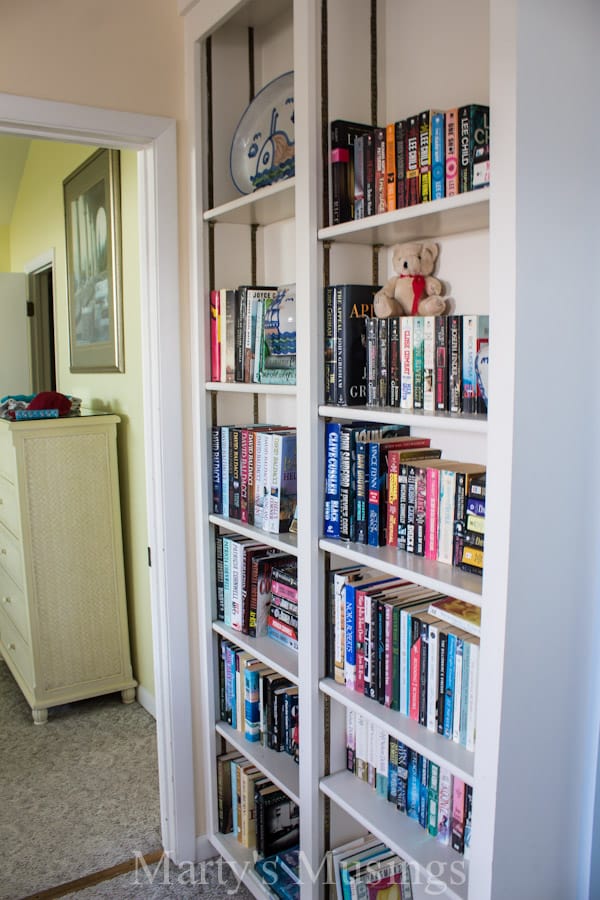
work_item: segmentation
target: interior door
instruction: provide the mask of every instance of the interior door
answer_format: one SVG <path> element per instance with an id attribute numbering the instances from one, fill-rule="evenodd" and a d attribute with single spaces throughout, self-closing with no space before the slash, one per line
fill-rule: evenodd
<path id="1" fill-rule="evenodd" d="M 29 333 L 26 304 L 26 275 L 18 273 L 0 273 L 0 398 L 10 394 L 28 394 L 32 393 L 31 367 L 29 343 Z"/>

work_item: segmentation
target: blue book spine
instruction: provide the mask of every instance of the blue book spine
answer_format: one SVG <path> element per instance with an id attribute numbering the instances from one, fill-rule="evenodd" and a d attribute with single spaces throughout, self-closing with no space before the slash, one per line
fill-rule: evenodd
<path id="1" fill-rule="evenodd" d="M 225 691 L 224 703 L 225 715 L 225 721 L 230 724 L 232 719 L 232 687 L 231 664 L 231 645 L 224 643 L 222 647 L 222 651 L 224 667 Z"/>
<path id="2" fill-rule="evenodd" d="M 446 663 L 445 692 L 444 703 L 444 728 L 443 733 L 446 738 L 452 738 L 453 730 L 454 685 L 455 669 L 456 641 L 456 635 L 452 632 L 448 632 Z"/>
<path id="3" fill-rule="evenodd" d="M 356 542 L 367 544 L 368 539 L 367 522 L 367 500 L 368 496 L 367 487 L 367 443 L 363 440 L 357 440 L 355 450 L 356 456 Z"/>
<path id="4" fill-rule="evenodd" d="M 326 467 L 324 521 L 324 535 L 329 538 L 340 539 L 340 441 L 341 427 L 340 423 L 331 422 L 326 424 Z"/>
<path id="5" fill-rule="evenodd" d="M 229 436 L 230 426 L 221 426 L 221 513 L 227 517 L 229 513 Z"/>
<path id="6" fill-rule="evenodd" d="M 222 484 L 221 461 L 221 426 L 212 426 L 212 471 L 213 493 L 213 513 L 221 515 L 223 510 L 222 503 Z"/>
<path id="7" fill-rule="evenodd" d="M 230 764 L 231 772 L 231 781 L 232 817 L 233 825 L 232 834 L 237 837 L 238 831 L 238 811 L 237 778 L 237 768 L 239 761 L 232 760 Z"/>
<path id="8" fill-rule="evenodd" d="M 345 631 L 345 654 L 344 658 L 345 662 L 344 667 L 345 685 L 350 689 L 354 690 L 356 681 L 356 636 L 355 593 L 354 586 L 350 583 L 345 586 L 345 619 L 344 623 Z"/>
<path id="9" fill-rule="evenodd" d="M 368 445 L 368 459 L 367 463 L 368 483 L 368 503 L 367 507 L 368 521 L 368 545 L 376 547 L 380 545 L 380 463 L 379 444 L 371 441 Z"/>
<path id="10" fill-rule="evenodd" d="M 467 498 L 467 512 L 475 515 L 485 517 L 485 500 L 477 498 Z"/>
<path id="11" fill-rule="evenodd" d="M 231 701 L 232 720 L 231 724 L 234 729 L 237 729 L 238 725 L 237 720 L 237 681 L 236 679 L 237 661 L 238 652 L 242 652 L 232 648 L 230 663 L 231 661 L 231 682 L 232 686 Z"/>
<path id="12" fill-rule="evenodd" d="M 245 736 L 248 741 L 257 743 L 260 739 L 260 715 L 259 692 L 259 674 L 258 670 L 250 670 L 246 669 L 244 678 L 245 682 Z"/>
<path id="13" fill-rule="evenodd" d="M 388 793 L 387 800 L 395 805 L 397 801 L 398 787 L 398 740 L 390 736 L 389 741 L 388 772 Z"/>
<path id="14" fill-rule="evenodd" d="M 470 655 L 471 645 L 469 641 L 463 640 L 462 678 L 460 704 L 459 744 L 466 747 L 467 737 L 468 700 L 470 687 Z"/>
<path id="15" fill-rule="evenodd" d="M 409 817 L 418 821 L 419 820 L 420 798 L 419 755 L 415 750 L 409 748 L 408 753 L 408 770 L 407 793 L 407 807 L 406 812 Z"/>
<path id="16" fill-rule="evenodd" d="M 419 756 L 418 772 L 419 776 L 419 823 L 423 829 L 427 829 L 429 806 L 429 769 L 428 760 L 421 756 Z"/>
<path id="17" fill-rule="evenodd" d="M 431 147 L 432 163 L 432 200 L 439 199 L 445 197 L 445 114 L 442 112 L 436 112 L 432 114 L 431 125 L 431 137 L 432 143 Z"/>
<path id="18" fill-rule="evenodd" d="M 408 806 L 408 782 L 409 760 L 409 748 L 402 742 L 398 741 L 397 787 L 397 799 L 396 806 L 399 811 L 406 813 Z"/>

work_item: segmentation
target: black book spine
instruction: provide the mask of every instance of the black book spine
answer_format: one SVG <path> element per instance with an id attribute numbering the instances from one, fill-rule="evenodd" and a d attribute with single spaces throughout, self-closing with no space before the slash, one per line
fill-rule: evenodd
<path id="1" fill-rule="evenodd" d="M 405 205 L 409 206 L 420 204 L 419 154 L 418 156 L 419 134 L 419 129 L 418 116 L 411 116 L 406 120 L 405 159 Z"/>
<path id="2" fill-rule="evenodd" d="M 464 543 L 464 531 L 466 527 L 466 507 L 467 477 L 464 472 L 457 472 L 455 482 L 454 534 L 453 539 L 453 565 L 458 566 L 462 560 L 462 555 Z"/>
<path id="3" fill-rule="evenodd" d="M 229 496 L 229 514 L 230 518 L 241 519 L 241 429 L 236 427 L 230 427 L 229 434 L 230 453 Z"/>
<path id="4" fill-rule="evenodd" d="M 366 321 L 366 401 L 368 407 L 378 406 L 378 319 L 370 316 Z"/>
<path id="5" fill-rule="evenodd" d="M 401 461 L 398 479 L 398 550 L 407 551 L 407 513 L 408 491 L 408 464 Z"/>
<path id="6" fill-rule="evenodd" d="M 335 288 L 328 285 L 325 289 L 325 306 L 324 365 L 324 398 L 325 404 L 337 404 L 336 354 L 336 329 Z"/>
<path id="7" fill-rule="evenodd" d="M 371 604 L 371 624 L 369 636 L 370 650 L 369 655 L 371 676 L 368 695 L 371 699 L 376 700 L 378 696 L 379 652 L 379 631 L 378 602 L 376 598 L 367 596 L 364 601 Z"/>
<path id="8" fill-rule="evenodd" d="M 213 513 L 220 515 L 223 513 L 222 505 L 223 501 L 222 494 L 221 450 L 221 430 L 220 426 L 212 426 L 211 435 L 212 441 L 211 445 L 212 455 L 212 470 L 213 492 Z"/>
<path id="9" fill-rule="evenodd" d="M 448 352 L 447 329 L 447 316 L 435 316 L 435 411 L 448 411 L 448 367 L 447 358 Z"/>
<path id="10" fill-rule="evenodd" d="M 462 408 L 462 316 L 453 314 L 447 317 L 448 321 L 448 410 L 453 413 L 460 413 Z"/>
<path id="11" fill-rule="evenodd" d="M 396 166 L 396 205 L 399 210 L 407 205 L 406 202 L 406 120 L 401 120 L 395 123 Z"/>
<path id="12" fill-rule="evenodd" d="M 445 695 L 447 644 L 447 634 L 444 630 L 440 629 L 438 636 L 438 676 L 437 699 L 437 712 L 436 716 L 437 722 L 437 733 L 443 735 L 444 731 L 444 717 Z"/>
<path id="13" fill-rule="evenodd" d="M 385 406 L 387 401 L 388 391 L 388 360 L 389 340 L 388 335 L 389 331 L 387 318 L 378 319 L 378 360 L 377 381 L 378 385 L 377 392 L 377 401 L 379 406 Z"/>
<path id="14" fill-rule="evenodd" d="M 398 770 L 397 793 L 397 809 L 401 812 L 406 813 L 408 806 L 408 776 L 409 748 L 402 742 L 398 740 Z"/>
<path id="15" fill-rule="evenodd" d="M 394 407 L 398 408 L 400 404 L 400 317 L 392 317 L 389 319 L 388 336 L 388 370 L 389 374 L 388 381 L 388 392 L 387 403 L 390 407 Z"/>
<path id="16" fill-rule="evenodd" d="M 391 652 L 391 648 L 386 648 L 385 635 L 385 604 L 380 601 L 377 604 L 377 696 L 376 698 L 382 706 L 385 702 L 385 666 L 386 652 Z"/>
<path id="17" fill-rule="evenodd" d="M 376 213 L 376 201 L 375 142 L 374 133 L 365 135 L 364 154 L 365 176 L 364 182 L 365 186 L 365 212 L 366 216 L 370 216 Z"/>
<path id="18" fill-rule="evenodd" d="M 224 573 L 223 550 L 223 538 L 222 534 L 217 533 L 215 537 L 215 558 L 216 580 L 216 594 L 217 606 L 216 613 L 218 621 L 224 621 L 225 616 L 224 601 Z"/>
<path id="19" fill-rule="evenodd" d="M 427 722 L 427 699 L 428 665 L 428 623 L 420 621 L 420 628 L 421 647 L 420 658 L 419 689 L 419 724 L 426 726 Z"/>
<path id="20" fill-rule="evenodd" d="M 246 287 L 241 287 L 236 290 L 235 315 L 235 382 L 244 382 L 245 333 L 247 297 L 247 291 Z"/>

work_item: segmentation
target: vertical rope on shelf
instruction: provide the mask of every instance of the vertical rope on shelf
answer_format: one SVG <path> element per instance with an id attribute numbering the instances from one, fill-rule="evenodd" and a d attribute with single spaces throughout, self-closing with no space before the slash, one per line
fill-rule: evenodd
<path id="1" fill-rule="evenodd" d="M 249 102 L 253 101 L 255 94 L 255 75 L 254 52 L 254 29 L 250 26 L 248 29 L 248 47 L 249 83 Z"/>
<path id="2" fill-rule="evenodd" d="M 251 251 L 251 284 L 256 287 L 257 281 L 257 249 L 256 251 L 257 244 L 256 239 L 257 237 L 258 225 L 252 224 L 250 229 Z"/>
<path id="3" fill-rule="evenodd" d="M 378 113 L 377 104 L 378 106 L 377 78 L 377 0 L 371 0 L 370 31 L 370 65 L 371 87 L 371 125 L 377 126 Z"/>
<path id="4" fill-rule="evenodd" d="M 322 152 L 323 194 L 322 217 L 323 226 L 327 227 L 330 223 L 329 212 L 329 151 L 328 142 L 329 135 L 328 84 L 328 15 L 327 0 L 322 0 L 321 9 L 321 130 Z"/>
<path id="5" fill-rule="evenodd" d="M 212 45 L 210 36 L 206 39 L 205 46 L 206 74 L 206 94 L 207 108 L 206 141 L 207 177 L 207 185 L 208 189 L 207 194 L 208 208 L 213 208 L 214 204 L 214 188 L 213 184 L 214 178 L 213 127 L 213 106 L 212 83 Z"/>

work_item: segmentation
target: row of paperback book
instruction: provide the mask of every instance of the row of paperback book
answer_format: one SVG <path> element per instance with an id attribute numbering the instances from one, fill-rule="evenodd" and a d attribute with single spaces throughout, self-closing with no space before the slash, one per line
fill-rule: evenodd
<path id="1" fill-rule="evenodd" d="M 415 584 L 407 580 L 384 576 L 372 568 L 355 566 L 332 571 L 330 578 L 328 613 L 328 674 L 339 684 L 402 714 L 426 728 L 473 751 L 475 747 L 479 654 L 480 611 L 478 607 Z"/>
<path id="2" fill-rule="evenodd" d="M 221 720 L 229 724 L 250 742 L 257 743 L 277 752 L 285 752 L 298 762 L 299 752 L 298 687 L 272 668 L 228 640 L 221 639 L 219 658 L 220 708 Z"/>
<path id="3" fill-rule="evenodd" d="M 363 781 L 371 785 L 378 795 L 390 802 L 402 813 L 415 820 L 430 835 L 444 845 L 450 845 L 457 853 L 469 856 L 471 836 L 472 787 L 446 768 L 435 763 L 397 739 L 388 735 L 384 730 L 358 712 L 346 709 L 346 724 L 347 768 Z"/>
<path id="4" fill-rule="evenodd" d="M 295 520 L 297 495 L 296 452 L 296 430 L 291 427 L 263 424 L 213 425 L 211 431 L 213 512 L 254 526 L 270 533 L 289 532 Z"/>
<path id="5" fill-rule="evenodd" d="M 233 629 L 251 637 L 268 636 L 297 650 L 297 561 L 294 556 L 261 543 L 238 533 L 217 533 L 215 538 L 217 619 Z M 292 635 L 287 632 L 287 624 L 281 616 L 283 612 L 293 614 L 296 620 Z M 280 630 L 279 623 L 286 626 L 286 630 Z"/>
<path id="6" fill-rule="evenodd" d="M 296 374 L 296 299 L 295 284 L 278 286 L 257 286 L 243 285 L 236 288 L 213 289 L 210 293 L 210 344 L 211 378 L 213 382 L 238 383 L 295 384 Z"/>
<path id="7" fill-rule="evenodd" d="M 404 316 L 379 319 L 373 315 L 373 295 L 379 288 L 364 284 L 336 284 L 325 287 L 325 403 L 329 405 L 391 407 L 407 411 L 448 412 L 455 414 L 485 414 L 487 410 L 487 375 L 489 356 L 489 316 L 482 314 L 454 314 L 435 316 Z"/>
<path id="8" fill-rule="evenodd" d="M 489 106 L 480 104 L 469 104 L 444 110 L 429 109 L 382 127 L 342 120 L 333 120 L 330 125 L 330 153 L 333 225 L 462 193 L 485 186 L 490 183 L 489 124 Z"/>
<path id="9" fill-rule="evenodd" d="M 383 843 L 369 834 L 341 845 L 330 851 L 328 861 L 328 882 L 335 886 L 335 893 L 338 900 L 411 900 L 413 896 L 410 867 L 407 862 L 392 851 Z"/>
<path id="10" fill-rule="evenodd" d="M 285 792 L 271 782 L 269 778 L 238 751 L 229 751 L 216 757 L 219 831 L 224 834 L 232 834 L 242 846 L 256 850 L 263 858 L 298 845 L 299 839 L 299 807 Z"/>
<path id="11" fill-rule="evenodd" d="M 282 900 L 298 900 L 300 893 L 300 879 L 299 846 L 297 845 L 255 861 L 255 870 L 262 880 L 270 894 Z"/>
<path id="12" fill-rule="evenodd" d="M 403 551 L 482 574 L 483 558 L 480 566 L 473 566 L 464 554 L 465 546 L 472 546 L 467 520 L 480 506 L 473 495 L 485 489 L 485 465 L 441 458 L 441 449 L 431 447 L 431 438 L 409 436 L 407 426 L 378 426 L 371 423 L 343 423 L 331 421 L 325 427 L 325 462 L 324 536 L 329 538 L 353 541 L 375 547 L 389 545 Z"/>

